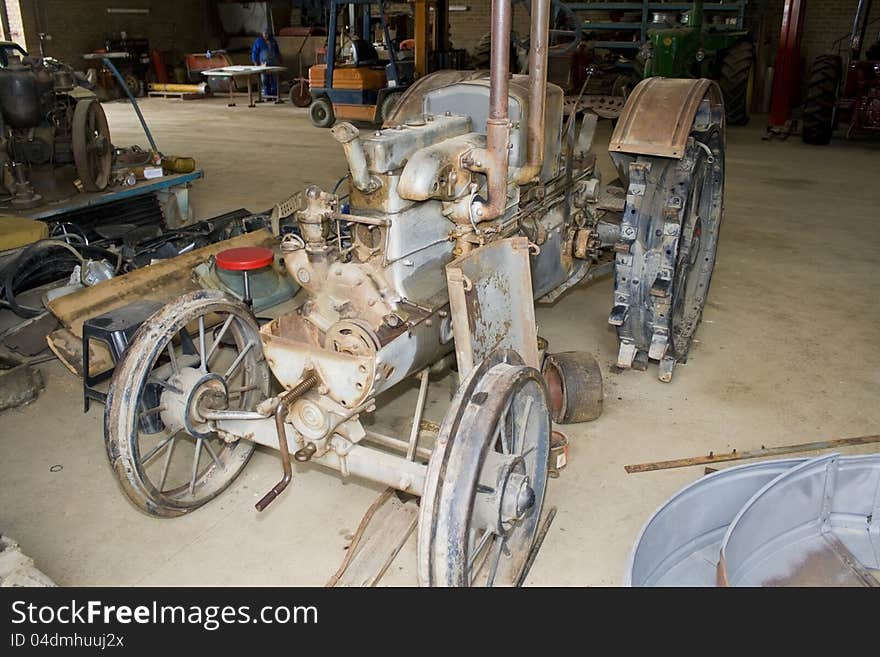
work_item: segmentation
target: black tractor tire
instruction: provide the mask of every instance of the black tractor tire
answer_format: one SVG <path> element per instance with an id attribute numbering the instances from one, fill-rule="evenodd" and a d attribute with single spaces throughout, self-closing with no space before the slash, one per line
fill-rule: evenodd
<path id="1" fill-rule="evenodd" d="M 489 70 L 491 61 L 491 33 L 487 33 L 482 36 L 472 52 L 470 61 L 471 67 L 477 70 Z M 513 32 L 511 33 L 510 56 L 510 73 L 516 73 L 520 72 L 519 60 Z"/>
<path id="2" fill-rule="evenodd" d="M 748 97 L 749 84 L 754 63 L 754 49 L 752 43 L 747 41 L 742 41 L 732 46 L 725 54 L 722 63 L 719 83 L 725 104 L 727 124 L 737 126 L 746 125 L 749 120 Z"/>
<path id="3" fill-rule="evenodd" d="M 310 118 L 314 126 L 320 128 L 329 128 L 333 126 L 335 122 L 335 115 L 331 101 L 328 97 L 324 96 L 314 99 L 309 109 Z"/>
<path id="4" fill-rule="evenodd" d="M 388 120 L 393 115 L 397 108 L 403 95 L 403 91 L 387 93 L 382 99 L 379 106 L 376 119 L 377 124 Z"/>
<path id="5" fill-rule="evenodd" d="M 835 111 L 842 68 L 842 61 L 840 57 L 835 55 L 821 55 L 814 60 L 808 80 L 807 90 L 802 117 L 802 139 L 804 143 L 815 145 L 827 145 L 831 140 L 835 125 Z"/>
<path id="6" fill-rule="evenodd" d="M 601 415 L 603 404 L 603 389 L 601 369 L 594 356 L 586 352 L 571 351 L 547 355 L 542 366 L 542 373 L 548 388 L 551 416 L 554 422 L 561 424 L 579 423 L 595 420 Z"/>

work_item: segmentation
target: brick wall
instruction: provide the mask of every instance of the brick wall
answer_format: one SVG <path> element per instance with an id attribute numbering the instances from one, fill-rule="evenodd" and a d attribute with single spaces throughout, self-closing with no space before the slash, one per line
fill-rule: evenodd
<path id="1" fill-rule="evenodd" d="M 450 0 L 450 4 L 469 7 L 467 11 L 449 13 L 452 45 L 456 48 L 464 48 L 471 52 L 483 35 L 490 31 L 491 21 L 491 0 Z M 529 34 L 530 26 L 529 14 L 525 6 L 521 3 L 515 3 L 513 18 L 513 29 L 523 38 Z"/>
<path id="2" fill-rule="evenodd" d="M 9 28 L 10 34 L 6 35 L 6 39 L 24 45 L 24 29 L 23 20 L 17 0 L 13 2 L 7 2 L 7 13 L 9 21 Z M 6 0 L 0 0 L 1 3 Z"/>
<path id="3" fill-rule="evenodd" d="M 832 42 L 847 34 L 842 43 L 845 52 L 847 47 L 858 0 L 809 0 L 807 9 L 801 46 L 802 55 L 806 60 L 808 69 L 813 59 L 820 54 L 836 52 L 837 46 L 832 50 Z M 880 1 L 874 1 L 870 19 L 879 21 L 868 27 L 865 38 L 865 47 L 876 42 L 880 31 Z"/>
<path id="4" fill-rule="evenodd" d="M 147 37 L 152 46 L 166 52 L 173 52 L 176 58 L 187 52 L 205 51 L 209 33 L 208 0 L 19 0 L 29 53 L 39 53 L 39 32 L 50 34 L 52 39 L 44 44 L 45 52 L 77 68 L 86 68 L 86 62 L 82 58 L 82 54 L 104 47 L 105 38 L 118 37 L 120 31 L 126 31 L 129 37 Z M 107 14 L 108 7 L 150 9 L 149 14 Z"/>

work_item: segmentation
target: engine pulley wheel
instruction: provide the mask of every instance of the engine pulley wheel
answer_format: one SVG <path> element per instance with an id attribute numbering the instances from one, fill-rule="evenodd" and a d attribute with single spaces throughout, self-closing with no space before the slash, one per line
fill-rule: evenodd
<path id="1" fill-rule="evenodd" d="M 368 324 L 359 320 L 341 320 L 330 327 L 325 336 L 324 347 L 328 350 L 353 356 L 373 357 L 379 348 L 379 340 Z"/>
<path id="2" fill-rule="evenodd" d="M 250 458 L 256 444 L 249 441 L 225 441 L 203 415 L 210 410 L 232 410 L 251 411 L 269 395 L 270 373 L 262 352 L 259 329 L 246 305 L 218 291 L 199 291 L 183 296 L 148 319 L 136 334 L 114 372 L 105 407 L 105 442 L 110 463 L 130 501 L 148 514 L 163 517 L 178 516 L 198 508 L 218 495 L 235 479 Z M 211 331 L 209 321 L 219 321 L 217 331 Z"/>
<path id="3" fill-rule="evenodd" d="M 100 102 L 96 99 L 79 100 L 75 107 L 72 125 L 72 146 L 76 170 L 84 189 L 91 192 L 103 191 L 108 185 L 111 174 L 113 151 L 107 119 Z"/>
<path id="4" fill-rule="evenodd" d="M 444 420 L 429 463 L 425 489 L 420 508 L 418 547 L 419 581 L 424 586 L 473 586 L 514 585 L 518 582 L 535 540 L 546 488 L 551 427 L 546 390 L 540 372 L 523 364 L 521 357 L 511 350 L 497 350 L 472 371 L 460 388 Z"/>

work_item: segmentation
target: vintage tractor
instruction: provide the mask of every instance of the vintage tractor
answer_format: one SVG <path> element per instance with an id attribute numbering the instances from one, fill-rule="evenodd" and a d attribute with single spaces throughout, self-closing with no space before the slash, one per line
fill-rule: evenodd
<path id="1" fill-rule="evenodd" d="M 860 0 L 856 13 L 849 41 L 849 54 L 845 79 L 843 75 L 843 59 L 840 54 L 819 56 L 813 63 L 809 76 L 802 117 L 802 138 L 805 143 L 817 145 L 828 145 L 839 122 L 847 124 L 847 138 L 858 132 L 880 132 L 880 41 L 868 48 L 865 59 L 861 58 L 872 0 Z"/>
<path id="2" fill-rule="evenodd" d="M 3 184 L 12 194 L 12 206 L 21 209 L 38 205 L 43 200 L 34 190 L 28 173 L 31 167 L 74 164 L 83 188 L 88 191 L 102 191 L 109 183 L 113 154 L 108 125 L 103 109 L 93 93 L 80 85 L 75 73 L 70 67 L 50 58 L 32 58 L 15 43 L 1 42 L 0 47 L 0 144 L 0 158 L 4 165 L 2 176 Z"/>
<path id="3" fill-rule="evenodd" d="M 390 115 L 408 85 L 413 81 L 412 63 L 399 61 L 392 43 L 384 11 L 386 3 L 367 0 L 333 0 L 330 4 L 330 23 L 328 33 L 326 64 L 317 64 L 309 68 L 309 84 L 311 97 L 310 118 L 314 126 L 324 128 L 333 126 L 337 118 L 380 123 Z M 338 20 L 339 10 L 345 8 L 362 10 L 361 33 L 350 35 L 349 62 L 336 62 Z M 369 8 L 377 4 L 385 44 L 390 60 L 381 60 L 372 43 L 372 19 Z"/>
<path id="4" fill-rule="evenodd" d="M 131 342 L 112 379 L 105 411 L 105 439 L 110 462 L 129 498 L 143 511 L 159 517 L 179 516 L 200 507 L 223 491 L 242 470 L 257 443 L 279 450 L 284 476 L 256 506 L 260 511 L 282 492 L 292 476 L 291 461 L 315 463 L 420 497 L 418 574 L 424 585 L 517 584 L 536 541 L 546 484 L 552 423 L 594 420 L 601 408 L 601 373 L 590 355 L 567 351 L 540 359 L 532 298 L 550 302 L 564 291 L 601 273 L 615 271 L 611 321 L 619 333 L 618 367 L 659 360 L 661 380 L 669 380 L 674 364 L 685 360 L 706 299 L 714 265 L 722 210 L 725 117 L 721 92 L 711 80 L 646 79 L 632 92 L 609 147 L 626 188 L 603 188 L 590 146 L 596 115 L 587 115 L 577 132 L 573 117 L 563 123 L 562 90 L 546 81 L 549 0 L 533 0 L 529 76 L 509 75 L 509 41 L 494 41 L 491 72 L 441 71 L 417 80 L 381 130 L 362 135 L 348 122 L 332 129 L 347 154 L 351 191 L 346 209 L 337 195 L 310 186 L 299 201 L 278 205 L 272 225 L 283 228 L 285 215 L 295 217 L 296 231 L 284 235 L 280 247 L 287 270 L 305 292 L 302 305 L 260 327 L 247 305 L 217 292 L 195 292 L 172 303 L 146 321 Z M 380 434 L 365 418 L 382 402 L 381 394 L 411 377 L 419 378 L 419 392 L 409 439 Z M 453 353 L 461 385 L 434 440 L 419 434 L 431 372 L 451 364 Z M 494 33 L 510 32 L 510 0 L 493 0 Z"/>
<path id="5" fill-rule="evenodd" d="M 667 26 L 648 29 L 648 40 L 639 52 L 638 59 L 642 65 L 641 72 L 644 77 L 657 76 L 680 78 L 706 78 L 717 80 L 723 94 L 729 125 L 745 125 L 749 120 L 748 93 L 754 61 L 754 50 L 747 30 L 719 30 L 704 22 L 703 0 L 696 0 L 686 15 L 686 23 L 681 25 L 672 13 L 666 16 Z"/>

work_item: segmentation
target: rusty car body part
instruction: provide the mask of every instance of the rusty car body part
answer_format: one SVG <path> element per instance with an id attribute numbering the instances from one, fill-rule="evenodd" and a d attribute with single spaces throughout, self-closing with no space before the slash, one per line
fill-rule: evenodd
<path id="1" fill-rule="evenodd" d="M 285 393 L 279 401 L 274 413 L 274 418 L 278 441 L 279 450 L 283 471 L 282 479 L 254 505 L 257 510 L 262 511 L 284 491 L 292 479 L 292 469 L 285 427 L 285 423 L 292 403 L 315 386 L 319 382 L 314 373 L 308 373 L 301 382 Z"/>
<path id="2" fill-rule="evenodd" d="M 880 587 L 876 574 L 880 573 L 880 455 L 848 456 L 830 454 L 803 462 L 782 473 L 766 484 L 749 499 L 729 525 L 722 541 L 717 569 L 719 586 L 849 586 Z"/>
<path id="3" fill-rule="evenodd" d="M 716 83 L 706 79 L 675 79 L 654 77 L 643 80 L 633 90 L 619 118 L 611 139 L 609 150 L 612 154 L 625 153 L 658 156 L 679 159 L 685 154 L 684 149 L 701 105 L 707 96 L 713 105 L 723 108 L 721 93 Z"/>
<path id="4" fill-rule="evenodd" d="M 869 435 L 864 436 L 796 444 L 767 448 L 762 446 L 760 449 L 719 453 L 711 452 L 707 455 L 662 461 L 650 462 L 624 466 L 627 473 L 637 473 L 707 464 L 766 457 L 828 449 L 836 449 L 861 445 L 880 443 L 880 435 Z"/>
<path id="5" fill-rule="evenodd" d="M 531 297 L 532 284 L 529 263 L 530 246 L 526 237 L 515 237 L 490 243 L 452 262 L 446 267 L 453 331 L 456 336 L 455 345 L 460 380 L 464 380 L 473 368 L 497 348 L 513 349 L 522 355 L 527 365 L 537 369 L 539 365 L 534 309 Z"/>

